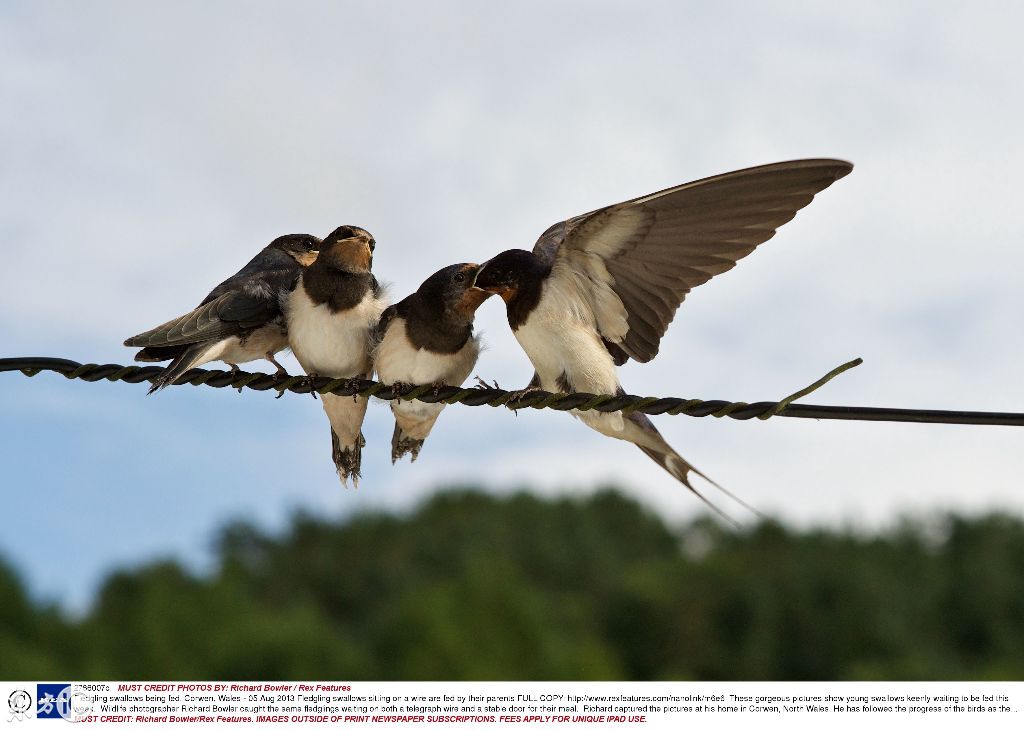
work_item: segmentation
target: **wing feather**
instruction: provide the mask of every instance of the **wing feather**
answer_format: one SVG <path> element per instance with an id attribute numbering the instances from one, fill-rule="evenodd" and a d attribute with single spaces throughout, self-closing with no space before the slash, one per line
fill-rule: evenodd
<path id="1" fill-rule="evenodd" d="M 195 343 L 239 334 L 267 323 L 279 314 L 278 302 L 272 297 L 253 296 L 238 290 L 225 293 L 188 313 L 126 340 L 124 344 L 131 347 L 160 347 Z"/>
<path id="2" fill-rule="evenodd" d="M 733 172 L 685 184 L 591 212 L 551 226 L 538 240 L 533 252 L 552 267 L 552 276 L 582 277 L 588 285 L 578 288 L 586 293 L 602 337 L 618 351 L 644 363 L 656 356 L 661 339 L 689 290 L 730 269 L 762 243 L 774 237 L 777 228 L 791 220 L 815 195 L 852 170 L 852 165 L 841 160 L 815 159 L 778 163 Z"/>

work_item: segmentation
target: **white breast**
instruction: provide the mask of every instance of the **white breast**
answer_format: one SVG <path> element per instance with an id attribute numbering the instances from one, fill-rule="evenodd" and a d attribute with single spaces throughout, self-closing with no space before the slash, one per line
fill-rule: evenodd
<path id="1" fill-rule="evenodd" d="M 470 337 L 458 352 L 451 354 L 438 354 L 413 346 L 406 335 L 406 322 L 397 316 L 390 324 L 374 356 L 374 366 L 381 382 L 388 383 L 461 385 L 469 376 L 478 359 L 480 345 L 477 337 Z M 392 400 L 391 407 L 399 426 L 407 438 L 426 439 L 434 422 L 443 409 L 445 404 L 431 404 L 416 400 L 408 401 Z"/>
<path id="2" fill-rule="evenodd" d="M 326 304 L 314 304 L 300 283 L 290 294 L 287 307 L 287 319 L 290 345 L 296 357 L 306 372 L 313 372 L 326 377 L 353 377 L 370 374 L 371 370 L 370 349 L 370 330 L 376 323 L 387 304 L 385 298 L 376 296 L 371 290 L 356 307 L 333 314 Z"/>
<path id="3" fill-rule="evenodd" d="M 537 371 L 543 388 L 550 391 L 559 391 L 558 378 L 564 374 L 573 390 L 603 394 L 608 393 L 614 394 L 619 386 L 614 363 L 597 332 L 594 315 L 572 282 L 550 276 L 543 284 L 540 300 L 525 322 L 515 331 L 515 335 Z"/>
<path id="4" fill-rule="evenodd" d="M 597 330 L 594 314 L 573 279 L 563 279 L 553 276 L 545 280 L 539 302 L 523 324 L 515 331 L 515 335 L 537 371 L 542 389 L 552 392 L 561 390 L 560 377 L 564 375 L 572 391 L 600 394 L 615 394 L 620 387 L 613 359 L 605 347 Z M 624 427 L 623 414 L 571 410 L 571 414 L 602 433 L 619 437 Z"/>
<path id="5" fill-rule="evenodd" d="M 470 374 L 477 361 L 480 349 L 478 337 L 471 337 L 458 352 L 451 354 L 439 354 L 414 347 L 406 335 L 406 322 L 397 316 L 389 325 L 383 339 L 375 352 L 374 365 L 380 380 L 388 384 L 398 382 L 416 384 L 433 384 L 442 383 L 455 386 L 461 385 Z"/>

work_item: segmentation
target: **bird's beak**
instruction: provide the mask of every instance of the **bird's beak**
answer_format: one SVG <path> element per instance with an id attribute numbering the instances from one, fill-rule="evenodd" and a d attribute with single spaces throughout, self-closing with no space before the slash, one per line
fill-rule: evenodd
<path id="1" fill-rule="evenodd" d="M 318 260 L 323 260 L 327 266 L 355 273 L 369 273 L 372 269 L 372 252 L 368 240 L 360 237 L 352 237 L 331 242 L 320 249 Z"/>
<path id="2" fill-rule="evenodd" d="M 305 251 L 294 254 L 293 257 L 302 267 L 308 267 L 316 261 L 319 253 L 318 251 Z"/>
<path id="3" fill-rule="evenodd" d="M 471 284 L 471 288 L 476 289 L 484 291 L 478 287 L 476 283 L 485 265 L 480 265 L 476 267 L 476 271 Z"/>
<path id="4" fill-rule="evenodd" d="M 458 308 L 466 315 L 471 315 L 492 293 L 476 286 L 476 278 L 479 274 L 480 265 L 470 264 L 463 267 L 462 271 L 473 274 L 473 279 L 463 292 Z"/>
<path id="5" fill-rule="evenodd" d="M 479 290 L 488 292 L 492 294 L 496 293 L 500 294 L 506 287 L 496 285 L 483 287 L 479 286 L 478 281 L 481 274 L 487 267 L 487 262 L 479 266 L 473 281 L 473 287 Z"/>
<path id="6" fill-rule="evenodd" d="M 487 286 L 480 286 L 479 281 L 480 276 L 487 268 L 490 262 L 488 261 L 481 265 L 474 280 L 474 287 L 492 294 L 498 294 L 506 303 L 512 300 L 516 294 L 516 287 L 510 283 L 499 281 Z"/>

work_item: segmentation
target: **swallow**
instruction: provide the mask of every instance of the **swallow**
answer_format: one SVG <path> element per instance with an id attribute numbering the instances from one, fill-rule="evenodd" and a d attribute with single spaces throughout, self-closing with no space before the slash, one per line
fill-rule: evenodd
<path id="1" fill-rule="evenodd" d="M 195 310 L 124 341 L 125 346 L 142 348 L 135 356 L 135 361 L 148 362 L 172 361 L 152 383 L 149 393 L 153 393 L 171 384 L 188 370 L 215 360 L 223 361 L 237 372 L 239 364 L 263 358 L 274 364 L 279 375 L 288 374 L 273 356 L 288 346 L 285 322 L 281 307 L 281 299 L 295 284 L 301 270 L 316 259 L 322 239 L 306 234 L 291 234 L 276 238 L 239 271 L 212 290 Z"/>
<path id="2" fill-rule="evenodd" d="M 295 356 L 311 380 L 319 376 L 334 378 L 369 378 L 372 373 L 372 331 L 388 303 L 384 291 L 371 272 L 375 240 L 367 230 L 353 226 L 341 226 L 323 240 L 317 260 L 302 271 L 295 287 L 289 294 L 285 308 L 289 344 Z M 331 426 L 332 458 L 341 482 L 347 485 L 349 477 L 356 486 L 360 476 L 361 448 L 366 443 L 360 431 L 367 407 L 368 398 L 322 394 L 321 400 Z"/>
<path id="3" fill-rule="evenodd" d="M 481 347 L 480 338 L 473 333 L 474 312 L 491 293 L 472 286 L 479 266 L 469 263 L 450 265 L 438 271 L 424 281 L 417 291 L 385 310 L 377 326 L 375 336 L 374 366 L 380 382 L 397 387 L 408 384 L 443 386 L 460 386 L 469 376 L 477 361 Z M 409 453 L 415 462 L 426 438 L 446 404 L 396 400 L 390 402 L 395 421 L 392 443 L 392 463 Z"/>
<path id="4" fill-rule="evenodd" d="M 853 170 L 850 163 L 829 158 L 776 163 L 732 172 L 684 184 L 590 212 L 553 225 L 543 233 L 531 251 L 509 249 L 481 265 L 473 284 L 504 299 L 511 329 L 536 370 L 531 386 L 554 392 L 623 393 L 615 368 L 630 359 L 646 364 L 657 355 L 661 340 L 677 309 L 691 289 L 728 270 L 776 232 L 820 192 Z M 720 515 L 726 516 L 693 487 L 688 476 L 692 472 L 719 487 L 677 453 L 644 414 L 601 413 L 592 411 L 571 411 L 583 423 L 605 435 L 633 443 Z"/>

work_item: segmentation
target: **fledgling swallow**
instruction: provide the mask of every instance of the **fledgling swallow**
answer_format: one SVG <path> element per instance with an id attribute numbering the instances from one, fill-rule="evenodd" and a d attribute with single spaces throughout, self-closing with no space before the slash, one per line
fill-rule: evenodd
<path id="1" fill-rule="evenodd" d="M 479 357 L 480 340 L 473 332 L 474 311 L 491 294 L 472 285 L 479 265 L 463 262 L 443 268 L 424 281 L 417 291 L 385 310 L 376 329 L 377 344 L 374 354 L 374 366 L 380 381 L 393 386 L 407 385 L 460 386 L 469 376 Z M 445 404 L 414 401 L 391 400 L 391 408 L 396 421 L 392 442 L 392 463 L 409 453 L 414 462 Z"/>
<path id="2" fill-rule="evenodd" d="M 531 385 L 553 392 L 623 393 L 615 369 L 630 358 L 642 363 L 655 358 L 663 334 L 689 290 L 728 270 L 770 238 L 818 193 L 853 170 L 850 163 L 826 158 L 763 165 L 691 182 L 581 215 L 553 225 L 541 235 L 532 252 L 514 249 L 499 254 L 481 266 L 474 285 L 500 295 L 505 302 L 510 326 L 537 371 Z M 593 410 L 571 412 L 588 426 L 605 435 L 632 442 L 719 514 L 723 514 L 690 484 L 690 471 L 714 483 L 680 456 L 642 413 L 600 413 Z"/>
<path id="3" fill-rule="evenodd" d="M 385 293 L 371 272 L 375 241 L 369 232 L 354 226 L 341 226 L 323 240 L 317 260 L 301 272 L 298 283 L 288 297 L 285 309 L 290 347 L 309 377 L 323 376 L 333 378 L 369 378 L 372 372 L 372 330 L 387 305 Z M 360 431 L 367 407 L 368 398 L 322 394 L 321 400 L 331 426 L 332 457 L 340 478 L 345 485 L 350 478 L 356 486 L 360 475 L 361 449 L 365 442 Z"/>
<path id="4" fill-rule="evenodd" d="M 213 289 L 195 310 L 126 340 L 124 346 L 144 348 L 135 355 L 135 361 L 150 362 L 172 361 L 151 385 L 150 394 L 171 384 L 188 370 L 216 360 L 224 361 L 236 372 L 240 364 L 263 358 L 274 364 L 279 374 L 288 374 L 273 356 L 288 346 L 286 328 L 280 300 L 295 284 L 301 270 L 315 260 L 322 240 L 309 234 L 291 234 L 276 238 L 239 271 Z"/>

